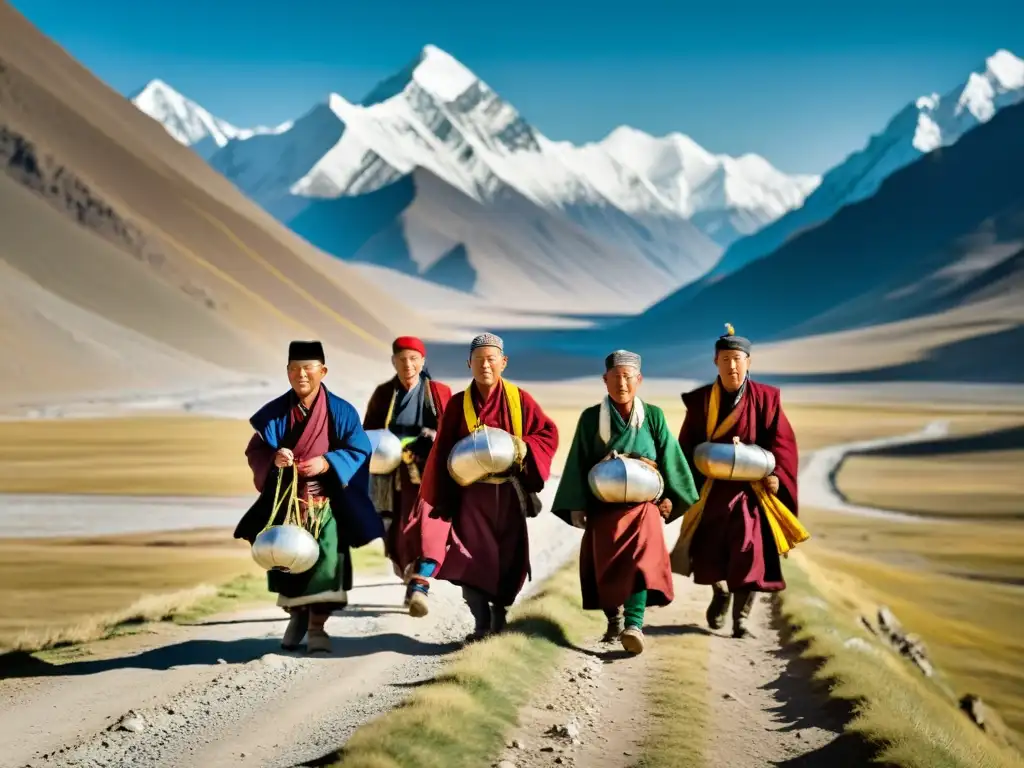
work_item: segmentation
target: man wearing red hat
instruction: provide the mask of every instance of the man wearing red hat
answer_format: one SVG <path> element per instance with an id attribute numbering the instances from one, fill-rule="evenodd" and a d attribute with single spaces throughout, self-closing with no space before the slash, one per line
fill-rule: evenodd
<path id="1" fill-rule="evenodd" d="M 421 476 L 432 448 L 441 416 L 452 395 L 450 387 L 431 378 L 426 368 L 426 347 L 417 337 L 403 336 L 393 342 L 392 362 L 396 376 L 377 387 L 368 403 L 363 425 L 366 430 L 387 429 L 407 443 L 399 469 L 390 475 L 371 476 L 371 489 L 375 504 L 383 519 L 387 532 L 385 539 L 386 553 L 393 563 L 397 574 L 407 580 L 406 603 L 412 616 L 424 616 L 427 612 L 428 579 L 438 564 L 422 560 L 424 539 L 447 541 L 451 523 L 432 518 L 422 518 L 413 514 Z"/>

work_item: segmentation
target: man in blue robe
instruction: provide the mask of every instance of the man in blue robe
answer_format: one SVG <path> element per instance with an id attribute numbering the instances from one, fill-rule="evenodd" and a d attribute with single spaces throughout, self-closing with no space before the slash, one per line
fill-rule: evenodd
<path id="1" fill-rule="evenodd" d="M 287 371 L 291 389 L 264 406 L 249 419 L 255 431 L 245 451 L 259 497 L 237 526 L 233 536 L 252 542 L 267 526 L 284 523 L 288 504 L 282 504 L 274 514 L 276 489 L 297 482 L 297 494 L 305 515 L 312 510 L 322 522 L 316 528 L 321 553 L 315 567 L 298 575 L 275 570 L 268 572 L 268 588 L 279 595 L 278 604 L 292 616 L 281 644 L 285 650 L 296 650 L 306 635 L 309 652 L 331 652 L 331 643 L 323 625 L 332 613 L 345 607 L 353 575 L 350 551 L 384 535 L 384 528 L 369 496 L 369 458 L 372 448 L 355 407 L 327 390 L 322 383 L 327 371 L 322 343 L 297 341 L 290 344 Z"/>

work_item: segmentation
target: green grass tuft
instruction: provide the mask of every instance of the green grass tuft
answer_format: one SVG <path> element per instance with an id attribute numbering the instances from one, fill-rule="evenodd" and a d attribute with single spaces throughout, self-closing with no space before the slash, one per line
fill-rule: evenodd
<path id="1" fill-rule="evenodd" d="M 541 592 L 511 611 L 508 632 L 457 652 L 439 677 L 418 689 L 404 704 L 359 727 L 330 764 L 345 768 L 397 768 L 414 765 L 418 768 L 478 768 L 491 765 L 517 722 L 518 713 L 557 666 L 565 649 L 603 627 L 603 616 L 581 610 L 576 563 L 553 575 Z"/>
<path id="2" fill-rule="evenodd" d="M 806 556 L 795 556 L 786 561 L 787 590 L 781 594 L 782 616 L 793 632 L 792 640 L 804 645 L 803 657 L 821 662 L 815 676 L 829 685 L 831 697 L 851 703 L 855 715 L 846 729 L 878 747 L 877 762 L 907 768 L 1022 768 L 1024 762 L 1019 753 L 1000 741 L 998 718 L 993 725 L 997 730 L 992 736 L 981 731 L 960 710 L 941 676 L 930 680 L 871 633 L 860 623 L 860 616 L 873 616 L 873 605 L 855 579 L 833 573 L 827 574 Z"/>

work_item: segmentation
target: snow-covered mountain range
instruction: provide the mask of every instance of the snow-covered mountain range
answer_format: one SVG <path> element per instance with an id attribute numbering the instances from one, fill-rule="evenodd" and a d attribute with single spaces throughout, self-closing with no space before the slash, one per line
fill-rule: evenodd
<path id="1" fill-rule="evenodd" d="M 871 137 L 866 146 L 826 173 L 818 187 L 802 204 L 752 236 L 740 240 L 729 247 L 709 278 L 713 280 L 736 270 L 748 263 L 771 253 L 800 232 L 828 220 L 843 207 L 874 195 L 883 181 L 896 171 L 938 148 L 950 146 L 968 131 L 988 121 L 1001 109 L 1024 100 L 1024 62 L 1007 50 L 998 50 L 956 87 L 944 95 L 933 93 L 921 96 L 894 116 L 882 132 Z"/>
<path id="2" fill-rule="evenodd" d="M 182 97 L 162 99 L 174 109 L 152 110 L 152 102 L 136 98 L 136 104 L 178 136 L 202 135 L 224 145 L 209 157 L 209 163 L 270 212 L 312 242 L 342 258 L 400 270 L 525 309 L 594 312 L 635 312 L 706 273 L 720 256 L 722 247 L 796 207 L 818 182 L 817 177 L 784 175 L 759 156 L 715 156 L 678 133 L 659 139 L 630 128 L 617 129 L 603 141 L 581 146 L 549 140 L 473 73 L 444 51 L 429 45 L 406 68 L 381 83 L 357 104 L 335 93 L 288 126 L 243 134 Z"/>
<path id="3" fill-rule="evenodd" d="M 248 129 L 242 129 L 214 116 L 202 107 L 179 93 L 161 80 L 155 79 L 128 98 L 142 111 L 162 124 L 169 134 L 179 142 L 192 148 L 205 159 L 209 159 L 214 153 L 233 139 L 246 139 L 256 135 L 280 133 L 288 130 L 291 126 L 290 121 L 275 128 L 259 127 Z"/>

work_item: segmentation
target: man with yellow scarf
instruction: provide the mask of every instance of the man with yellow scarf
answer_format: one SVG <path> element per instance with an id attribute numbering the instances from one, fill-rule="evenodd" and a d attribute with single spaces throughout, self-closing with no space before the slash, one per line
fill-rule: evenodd
<path id="1" fill-rule="evenodd" d="M 417 578 L 432 578 L 460 585 L 476 626 L 466 641 L 473 642 L 505 629 L 506 614 L 531 573 L 527 519 L 540 513 L 539 495 L 550 477 L 552 461 L 558 446 L 558 428 L 527 391 L 521 389 L 503 377 L 508 362 L 502 338 L 487 332 L 476 337 L 470 345 L 468 365 L 474 379 L 464 392 L 455 392 L 441 418 L 435 443 L 422 476 L 416 514 L 421 520 L 426 516 L 452 522 L 446 541 L 424 541 L 423 560 L 437 564 L 436 573 Z M 481 427 L 495 428 L 509 434 L 515 447 L 515 459 L 508 469 L 463 485 L 453 477 L 449 460 L 457 444 Z"/>
<path id="2" fill-rule="evenodd" d="M 727 333 L 716 340 L 714 361 L 719 372 L 715 382 L 681 395 L 687 411 L 678 440 L 701 492 L 698 501 L 685 512 L 680 538 L 671 556 L 674 572 L 693 576 L 695 583 L 712 586 L 713 596 L 705 616 L 711 629 L 724 627 L 732 600 L 733 637 L 751 637 L 748 621 L 757 592 L 775 592 L 786 589 L 780 559 L 796 544 L 810 537 L 796 517 L 798 509 L 797 492 L 798 456 L 795 434 L 782 408 L 780 389 L 749 380 L 752 342 L 740 336 L 727 324 Z M 761 459 L 769 473 L 762 476 L 756 464 Z M 773 462 L 754 446 L 772 454 Z M 751 460 L 732 462 L 733 455 Z"/>

